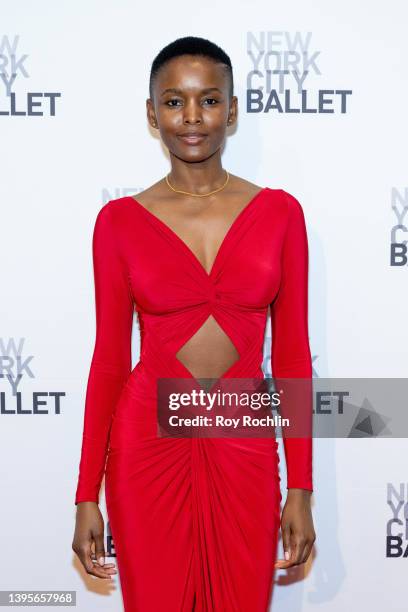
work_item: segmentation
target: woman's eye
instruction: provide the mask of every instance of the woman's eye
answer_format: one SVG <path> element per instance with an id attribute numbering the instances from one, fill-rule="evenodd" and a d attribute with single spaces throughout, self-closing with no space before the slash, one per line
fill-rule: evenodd
<path id="1" fill-rule="evenodd" d="M 180 102 L 180 100 L 176 99 L 171 99 L 166 102 L 166 105 L 172 106 L 176 106 L 176 104 L 171 104 L 174 102 Z"/>

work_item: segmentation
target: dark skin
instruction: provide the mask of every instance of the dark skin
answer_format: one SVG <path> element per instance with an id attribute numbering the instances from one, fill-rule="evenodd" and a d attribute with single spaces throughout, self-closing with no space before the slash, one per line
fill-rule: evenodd
<path id="1" fill-rule="evenodd" d="M 223 65 L 198 56 L 183 55 L 169 61 L 159 72 L 153 87 L 152 97 L 146 100 L 147 119 L 151 127 L 159 131 L 161 139 L 169 151 L 171 166 L 169 180 L 173 188 L 195 194 L 205 194 L 224 185 L 227 176 L 221 162 L 221 150 L 228 128 L 237 122 L 238 98 L 229 94 L 229 80 Z M 135 196 L 136 200 L 164 222 L 186 243 L 208 274 L 224 237 L 235 218 L 262 187 L 231 174 L 228 184 L 220 192 L 202 198 L 176 193 L 169 188 L 164 178 Z M 275 568 L 284 569 L 305 563 L 309 557 L 316 538 L 311 510 L 311 491 L 300 488 L 289 488 L 281 517 L 281 526 L 283 547 L 289 554 L 289 559 L 277 559 Z M 114 563 L 98 565 L 92 558 L 105 557 L 103 518 L 96 502 L 82 502 L 77 505 L 76 526 L 72 547 L 88 574 L 104 579 L 111 579 L 116 572 Z M 205 135 L 196 143 L 188 143 L 181 137 L 182 133 L 195 130 Z M 230 342 L 226 339 L 218 352 L 230 360 L 236 357 Z M 228 363 L 218 363 L 220 370 L 225 370 Z"/>

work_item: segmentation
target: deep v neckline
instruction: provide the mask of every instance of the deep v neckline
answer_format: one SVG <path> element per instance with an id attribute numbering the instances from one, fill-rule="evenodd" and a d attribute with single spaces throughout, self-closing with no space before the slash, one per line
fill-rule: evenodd
<path id="1" fill-rule="evenodd" d="M 207 278 L 211 278 L 217 263 L 227 243 L 238 223 L 249 210 L 263 192 L 265 192 L 268 188 L 263 186 L 249 201 L 240 211 L 236 216 L 225 233 L 208 273 L 205 268 L 195 253 L 187 244 L 170 226 L 140 203 L 139 201 L 132 196 L 128 196 L 150 219 L 156 223 L 175 240 L 201 270 Z"/>

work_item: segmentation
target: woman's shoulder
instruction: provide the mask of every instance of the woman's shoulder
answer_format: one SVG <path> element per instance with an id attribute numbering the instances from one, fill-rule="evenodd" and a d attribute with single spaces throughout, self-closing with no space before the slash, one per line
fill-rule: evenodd
<path id="1" fill-rule="evenodd" d="M 290 192 L 284 189 L 267 185 L 258 185 L 238 176 L 233 176 L 234 180 L 234 184 L 237 188 L 241 188 L 243 190 L 264 191 L 268 194 L 273 201 L 280 202 L 284 207 L 291 208 L 302 208 L 302 207 L 298 199 Z"/>
<path id="2" fill-rule="evenodd" d="M 290 192 L 282 188 L 267 187 L 265 187 L 267 192 L 270 196 L 275 206 L 279 206 L 286 212 L 288 216 L 303 216 L 304 214 L 303 207 L 298 198 Z"/>
<path id="3" fill-rule="evenodd" d="M 290 192 L 281 188 L 280 191 L 286 203 L 289 212 L 293 212 L 293 214 L 303 214 L 303 209 L 302 205 L 297 197 Z"/>
<path id="4" fill-rule="evenodd" d="M 139 197 L 139 193 L 134 194 L 124 195 L 110 199 L 104 203 L 97 213 L 97 217 L 108 217 L 117 218 L 126 217 L 128 213 L 132 211 L 135 204 L 135 200 L 138 201 L 140 196 Z"/>
<path id="5" fill-rule="evenodd" d="M 120 231 L 120 230 L 129 226 L 129 223 L 132 217 L 132 208 L 134 204 L 131 196 L 121 196 L 110 199 L 101 206 L 97 212 L 94 223 L 95 231 L 101 233 L 108 233 Z"/>
<path id="6" fill-rule="evenodd" d="M 302 205 L 297 197 L 291 192 L 281 188 L 266 186 L 264 188 L 264 208 L 269 219 L 277 228 L 278 224 L 285 232 L 285 228 L 302 225 L 305 223 L 305 217 Z"/>

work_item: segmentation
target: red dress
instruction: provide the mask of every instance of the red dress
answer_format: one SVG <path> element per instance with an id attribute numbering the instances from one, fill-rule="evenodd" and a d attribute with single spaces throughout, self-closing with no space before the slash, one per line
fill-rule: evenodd
<path id="1" fill-rule="evenodd" d="M 171 228 L 130 195 L 107 202 L 97 214 L 93 238 L 96 311 L 96 339 L 87 388 L 81 460 L 75 502 L 99 500 L 99 491 L 104 472 L 107 510 L 114 543 L 125 612 L 267 612 L 273 580 L 280 523 L 280 486 L 278 445 L 275 438 L 191 438 L 158 437 L 156 425 L 156 382 L 158 377 L 192 378 L 192 374 L 175 355 L 211 314 L 236 347 L 240 357 L 221 377 L 262 377 L 263 342 L 269 304 L 272 318 L 272 376 L 311 378 L 312 369 L 308 335 L 308 246 L 303 210 L 298 200 L 284 190 L 265 187 L 252 198 L 236 217 L 225 236 L 209 274 L 184 241 Z M 288 488 L 298 487 L 312 490 L 312 438 L 284 438 Z M 134 370 L 131 366 L 131 338 L 134 309 L 138 312 L 141 334 L 141 356 Z"/>

